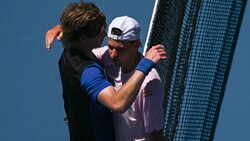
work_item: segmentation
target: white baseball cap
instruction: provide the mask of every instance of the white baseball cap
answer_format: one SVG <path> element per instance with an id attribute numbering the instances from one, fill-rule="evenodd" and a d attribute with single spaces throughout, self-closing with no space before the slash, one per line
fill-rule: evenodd
<path id="1" fill-rule="evenodd" d="M 109 26 L 108 31 L 108 38 L 111 38 L 115 40 L 128 41 L 134 41 L 140 39 L 140 26 L 138 22 L 134 19 L 130 17 L 126 16 L 122 16 L 114 19 Z M 117 35 L 112 32 L 115 29 L 117 29 L 121 31 L 121 33 Z"/>

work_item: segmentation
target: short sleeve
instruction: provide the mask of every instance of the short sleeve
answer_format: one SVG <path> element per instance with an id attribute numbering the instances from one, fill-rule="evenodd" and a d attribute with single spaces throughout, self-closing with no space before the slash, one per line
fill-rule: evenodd
<path id="1" fill-rule="evenodd" d="M 164 120 L 163 100 L 164 96 L 164 89 L 160 79 L 157 75 L 152 75 L 152 71 L 150 75 L 149 74 L 150 79 L 144 88 L 144 91 L 148 91 L 151 93 L 147 94 L 144 94 L 144 104 L 143 108 L 144 120 L 145 128 L 147 133 L 151 133 L 155 130 L 159 130 L 163 128 Z"/>
<path id="2" fill-rule="evenodd" d="M 93 63 L 85 68 L 81 76 L 80 81 L 82 87 L 86 94 L 94 101 L 98 100 L 97 99 L 98 94 L 104 89 L 109 86 L 112 86 L 110 82 L 109 83 L 106 77 L 105 73 L 102 67 L 95 63 Z"/>

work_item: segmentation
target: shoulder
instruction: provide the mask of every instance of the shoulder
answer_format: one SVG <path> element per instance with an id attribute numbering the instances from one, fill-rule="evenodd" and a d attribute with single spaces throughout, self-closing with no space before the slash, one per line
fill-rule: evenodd
<path id="1" fill-rule="evenodd" d="M 104 74 L 105 73 L 103 67 L 97 63 L 96 62 L 92 62 L 88 64 L 83 71 L 83 75 L 88 75 L 93 76 L 99 74 Z"/>
<path id="2" fill-rule="evenodd" d="M 63 69 L 67 70 L 71 69 L 72 71 L 79 72 L 81 75 L 81 73 L 85 67 L 86 67 L 90 64 L 91 64 L 90 60 L 84 56 L 80 53 L 74 50 L 67 48 L 65 48 L 60 58 L 59 63 L 59 67 L 61 68 L 65 68 Z"/>
<path id="3" fill-rule="evenodd" d="M 151 91 L 152 95 L 154 93 L 161 93 L 163 96 L 164 91 L 164 87 L 163 86 L 162 81 L 158 73 L 154 67 L 146 77 L 144 81 L 142 86 L 144 89 L 145 90 Z"/>
<path id="4" fill-rule="evenodd" d="M 152 80 L 153 79 L 157 79 L 161 81 L 161 79 L 156 69 L 154 68 L 153 68 L 146 77 L 146 79 Z"/>
<path id="5" fill-rule="evenodd" d="M 99 56 L 105 54 L 105 52 L 109 51 L 108 50 L 108 46 L 103 46 L 105 47 L 101 47 L 93 49 L 92 52 L 97 56 Z"/>
<path id="6" fill-rule="evenodd" d="M 104 71 L 101 66 L 95 63 L 90 63 L 92 64 L 87 65 L 87 67 L 85 67 L 81 75 L 81 83 L 84 84 L 88 84 L 88 85 L 94 82 L 102 81 L 106 79 L 106 76 Z"/>
<path id="7" fill-rule="evenodd" d="M 100 62 L 102 62 L 102 63 L 105 67 L 106 68 L 112 67 L 113 65 L 112 60 L 109 54 L 108 47 L 109 46 L 105 46 L 103 47 L 94 49 L 92 52 L 93 52 Z"/>

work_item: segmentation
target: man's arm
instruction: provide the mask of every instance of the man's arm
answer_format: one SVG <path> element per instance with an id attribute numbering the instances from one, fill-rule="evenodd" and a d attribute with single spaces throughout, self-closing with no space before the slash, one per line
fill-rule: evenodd
<path id="1" fill-rule="evenodd" d="M 134 101 L 140 89 L 141 85 L 145 78 L 147 74 L 142 71 L 144 70 L 135 70 L 135 71 L 128 81 L 117 91 L 112 87 L 110 86 L 102 90 L 99 94 L 97 98 L 97 100 L 107 107 L 111 109 L 120 113 L 122 113 L 126 111 L 131 105 Z M 166 57 L 166 53 L 164 50 L 161 46 L 162 45 L 157 45 L 155 46 L 154 46 L 149 50 L 145 56 L 145 58 L 146 58 L 154 62 L 155 63 L 157 63 L 162 59 L 168 58 Z M 139 65 L 145 65 L 147 64 L 139 63 Z"/>
<path id="2" fill-rule="evenodd" d="M 63 33 L 61 29 L 61 25 L 56 25 L 56 26 L 46 32 L 45 41 L 46 47 L 49 51 L 51 50 L 51 46 L 55 38 L 57 37 L 57 40 L 60 41 L 62 39 L 63 35 Z"/>

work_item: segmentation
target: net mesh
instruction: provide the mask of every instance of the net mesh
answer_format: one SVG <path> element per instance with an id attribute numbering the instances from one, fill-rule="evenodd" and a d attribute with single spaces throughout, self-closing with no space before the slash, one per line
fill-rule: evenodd
<path id="1" fill-rule="evenodd" d="M 229 0 L 225 1 L 211 0 L 177 0 L 173 1 L 169 0 L 156 0 L 148 35 L 144 50 L 144 54 L 151 46 L 159 43 L 165 45 L 169 58 L 160 62 L 157 66 L 158 71 L 165 87 L 165 96 L 163 104 L 165 111 L 164 140 L 213 140 L 215 130 L 221 105 L 230 68 L 245 7 L 247 0 Z"/>

